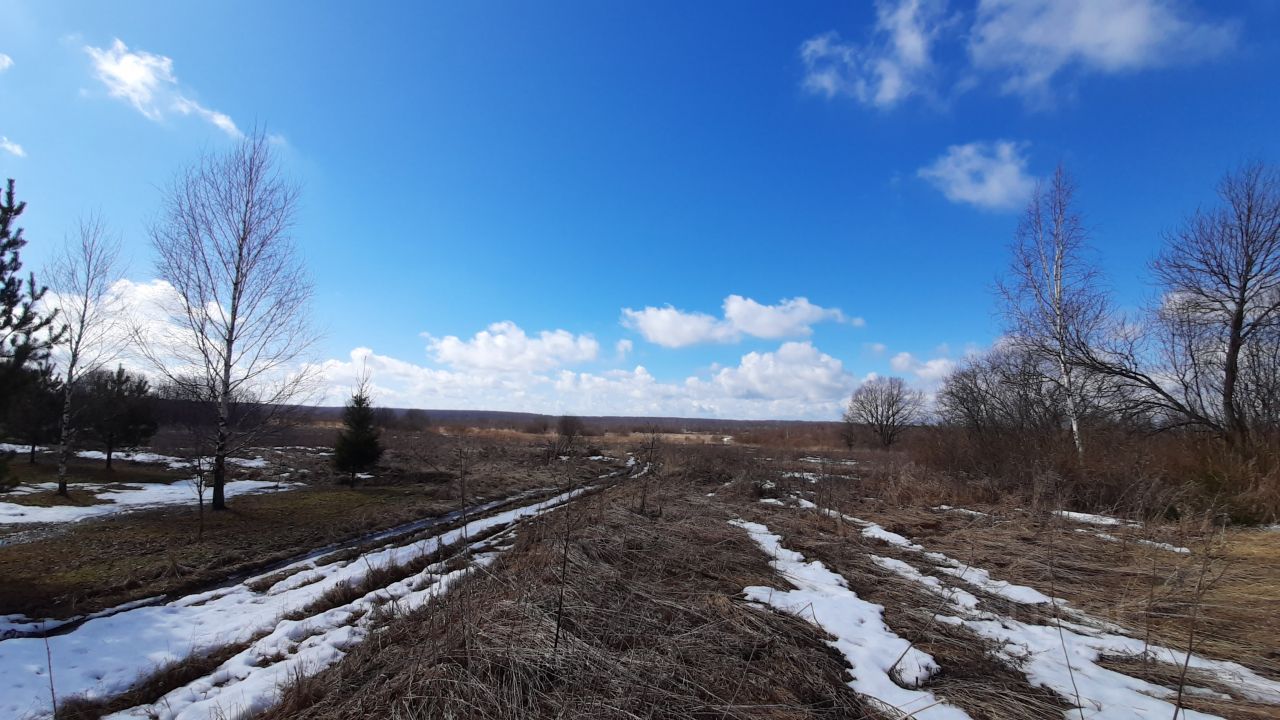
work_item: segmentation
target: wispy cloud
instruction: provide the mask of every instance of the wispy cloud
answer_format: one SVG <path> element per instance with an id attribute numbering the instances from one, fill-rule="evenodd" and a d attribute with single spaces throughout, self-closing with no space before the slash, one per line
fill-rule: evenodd
<path id="1" fill-rule="evenodd" d="M 17 157 L 26 157 L 26 152 L 22 146 L 10 140 L 6 137 L 0 135 L 0 149 L 8 153 Z"/>
<path id="2" fill-rule="evenodd" d="M 976 86 L 993 83 L 1000 92 L 1022 96 L 1031 106 L 1046 107 L 1055 103 L 1060 78 L 1074 75 L 1130 73 L 1160 67 L 1191 64 L 1224 54 L 1239 44 L 1240 22 L 1203 19 L 1181 0 L 980 0 L 974 12 L 948 13 L 946 0 L 877 0 L 875 20 L 863 42 L 846 40 L 834 30 L 806 39 L 799 51 L 805 70 L 802 86 L 808 91 L 828 97 L 846 96 L 881 109 L 892 108 L 913 95 L 946 97 Z M 960 49 L 956 62 L 939 63 L 940 46 Z"/>
<path id="3" fill-rule="evenodd" d="M 184 94 L 173 71 L 173 60 L 169 57 L 140 50 L 130 50 L 122 40 L 115 39 L 110 47 L 103 49 L 85 45 L 84 50 L 91 58 L 96 76 L 106 87 L 111 96 L 124 100 L 146 117 L 154 121 L 161 121 L 167 113 L 172 112 L 187 116 L 193 115 L 209 122 L 232 137 L 241 137 L 242 133 L 228 115 L 208 108 Z"/>
<path id="4" fill-rule="evenodd" d="M 1153 0 L 981 0 L 969 39 L 968 55 L 976 68 L 993 72 L 1001 79 L 1001 91 L 1021 95 L 1037 103 L 1052 102 L 1052 83 L 1055 77 L 1073 68 L 1081 72 L 1113 74 L 1195 62 L 1222 54 L 1236 45 L 1240 29 L 1236 22 L 1213 22 L 1194 19 L 1183 3 Z"/>
<path id="5" fill-rule="evenodd" d="M 4 53 L 0 53 L 0 72 L 3 72 L 11 68 L 14 64 L 12 57 Z"/>
<path id="6" fill-rule="evenodd" d="M 976 142 L 951 146 L 931 164 L 917 171 L 918 176 L 931 183 L 953 202 L 970 204 L 984 209 L 1007 210 L 1015 208 L 1025 201 L 1033 189 L 1035 181 L 1026 171 L 1025 144 L 1004 140 L 992 142 Z"/>
<path id="7" fill-rule="evenodd" d="M 839 34 L 833 31 L 814 36 L 802 44 L 800 54 L 806 69 L 803 86 L 810 91 L 830 98 L 840 95 L 852 96 L 862 103 L 889 109 L 912 95 L 927 91 L 927 82 L 933 67 L 931 52 L 933 43 L 941 29 L 945 4 L 944 0 L 879 0 L 876 4 L 876 21 L 869 41 L 862 44 L 844 41 Z"/>

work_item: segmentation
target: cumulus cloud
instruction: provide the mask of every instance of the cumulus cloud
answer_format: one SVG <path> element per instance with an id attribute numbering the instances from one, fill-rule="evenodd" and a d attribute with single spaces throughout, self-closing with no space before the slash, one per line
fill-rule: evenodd
<path id="1" fill-rule="evenodd" d="M 939 357 L 923 361 L 915 357 L 910 352 L 900 352 L 892 357 L 890 361 L 891 368 L 897 373 L 914 375 L 918 379 L 926 383 L 936 384 L 952 373 L 956 366 L 955 360 L 945 357 Z"/>
<path id="2" fill-rule="evenodd" d="M 780 400 L 792 399 L 813 402 L 842 398 L 852 379 L 844 369 L 840 360 L 821 352 L 809 342 L 786 342 L 775 352 L 752 352 L 742 357 L 739 366 L 720 369 L 707 384 L 717 388 L 730 398 Z"/>
<path id="3" fill-rule="evenodd" d="M 620 339 L 615 345 L 615 351 L 619 359 L 623 359 L 633 351 L 633 342 L 629 339 Z"/>
<path id="4" fill-rule="evenodd" d="M 668 305 L 664 307 L 646 307 L 641 310 L 623 309 L 623 325 L 639 332 L 648 341 L 665 347 L 676 348 L 708 342 L 732 342 L 739 336 L 730 325 L 708 314 L 697 312 L 685 312 Z"/>
<path id="5" fill-rule="evenodd" d="M 115 39 L 110 47 L 103 49 L 85 45 L 84 50 L 91 58 L 96 76 L 106 87 L 111 96 L 124 100 L 146 117 L 154 121 L 161 121 L 169 111 L 188 116 L 194 115 L 209 122 L 232 137 L 240 137 L 242 133 L 228 115 L 205 107 L 181 91 L 173 69 L 173 60 L 169 57 L 140 50 L 130 50 L 122 40 Z"/>
<path id="6" fill-rule="evenodd" d="M 13 58 L 5 53 L 0 53 L 0 72 L 3 72 L 11 68 L 14 64 Z"/>
<path id="7" fill-rule="evenodd" d="M 538 371 L 595 360 L 599 352 L 599 343 L 589 335 L 575 335 L 565 330 L 543 331 L 536 337 L 531 337 L 512 321 L 492 323 L 488 328 L 477 333 L 470 340 L 463 340 L 455 336 L 436 338 L 428 336 L 430 352 L 436 361 L 458 368 L 504 371 Z"/>
<path id="8" fill-rule="evenodd" d="M 1235 46 L 1240 31 L 1236 23 L 1199 22 L 1184 10 L 1182 3 L 1159 0 L 982 0 L 978 6 L 968 48 L 970 59 L 976 68 L 992 71 L 1003 77 L 1002 91 L 1027 96 L 1040 101 L 1048 99 L 1052 79 L 1069 68 L 1098 73 L 1119 73 L 1202 60 L 1220 54 Z"/>
<path id="9" fill-rule="evenodd" d="M 812 325 L 826 320 L 839 321 L 845 318 L 839 309 L 825 308 L 813 304 L 803 297 L 782 300 L 777 305 L 763 305 L 752 299 L 731 294 L 723 303 L 725 321 L 739 332 L 763 339 L 776 339 L 810 334 Z"/>
<path id="10" fill-rule="evenodd" d="M 948 147 L 945 153 L 929 165 L 918 170 L 917 175 L 931 183 L 952 202 L 970 204 L 984 209 L 1006 210 L 1018 207 L 1029 197 L 1036 181 L 1026 171 L 1027 159 L 1024 154 L 1025 144 L 1004 140 L 993 142 L 976 142 Z"/>
<path id="11" fill-rule="evenodd" d="M 365 347 L 353 350 L 349 358 L 328 360 L 315 366 L 323 382 L 326 403 L 337 404 L 345 398 L 362 368 L 367 368 L 379 403 L 387 406 L 541 412 L 553 414 L 728 417 L 752 419 L 785 418 L 837 419 L 841 406 L 856 382 L 837 360 L 805 342 L 789 342 L 771 352 L 748 352 L 737 365 L 702 376 L 691 376 L 675 381 L 661 381 L 642 366 L 598 372 L 579 372 L 563 369 L 547 372 L 493 372 L 478 368 L 436 369 L 380 355 Z"/>
<path id="12" fill-rule="evenodd" d="M 26 153 L 23 147 L 4 136 L 0 136 L 0 149 L 8 153 L 17 157 L 26 157 Z"/>
<path id="13" fill-rule="evenodd" d="M 850 96 L 865 104 L 886 108 L 892 107 L 914 94 L 927 92 L 927 83 L 933 67 L 931 55 L 932 45 L 942 26 L 945 4 L 943 0 L 879 0 L 876 4 L 876 21 L 869 41 L 862 44 L 845 41 L 834 31 L 812 37 L 801 45 L 800 54 L 806 70 L 803 85 L 807 90 L 830 98 L 840 95 Z"/>
<path id="14" fill-rule="evenodd" d="M 865 324 L 861 318 L 847 318 L 840 309 L 819 307 L 803 297 L 784 299 L 773 305 L 762 304 L 752 299 L 735 294 L 727 297 L 722 304 L 723 318 L 700 312 L 687 312 L 668 305 L 664 307 L 646 307 L 640 310 L 623 309 L 623 325 L 640 332 L 647 341 L 666 347 L 676 348 L 705 343 L 726 343 L 739 341 L 744 335 L 764 339 L 777 339 L 808 336 L 812 333 L 812 325 L 826 321 L 847 321 L 856 326 Z"/>

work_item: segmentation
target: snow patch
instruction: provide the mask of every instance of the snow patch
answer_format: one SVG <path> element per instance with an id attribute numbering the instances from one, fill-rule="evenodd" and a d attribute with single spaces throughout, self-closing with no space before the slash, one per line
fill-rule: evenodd
<path id="1" fill-rule="evenodd" d="M 557 507 L 586 490 L 572 490 L 544 501 L 473 520 L 459 528 L 407 544 L 391 543 L 356 558 L 324 562 L 324 558 L 306 559 L 232 585 L 180 598 L 165 604 L 143 606 L 87 621 L 68 632 L 47 637 L 57 696 L 107 697 L 120 693 L 158 665 L 264 636 L 253 646 L 261 650 L 277 640 L 289 655 L 279 663 L 266 662 L 267 652 L 252 661 L 239 654 L 209 676 L 169 694 L 163 702 L 125 717 L 196 718 L 235 716 L 245 708 L 260 708 L 277 697 L 278 685 L 294 669 L 314 672 L 342 657 L 345 648 L 364 637 L 358 621 L 365 614 L 351 604 L 297 622 L 280 619 L 309 605 L 323 594 L 344 583 L 358 584 L 377 569 L 408 563 L 476 535 L 507 526 Z M 4 678 L 4 693 L 0 695 L 0 717 L 49 717 L 49 691 L 45 638 L 19 637 L 0 640 L 0 677 Z M 372 604 L 378 597 L 404 605 L 427 600 L 445 578 L 428 571 L 378 590 L 360 599 Z M 258 588 L 264 579 L 293 573 L 265 590 Z M 297 646 L 283 643 L 284 636 Z"/>
<path id="2" fill-rule="evenodd" d="M 1063 510 L 1058 512 L 1059 516 L 1065 519 L 1081 523 L 1106 526 L 1141 527 L 1140 523 L 1130 521 L 1104 515 L 1067 511 Z"/>
<path id="3" fill-rule="evenodd" d="M 87 506 L 35 506 L 0 501 L 0 524 L 15 524 L 77 522 L 85 519 L 143 509 L 182 504 L 194 504 L 198 497 L 190 481 L 177 481 L 172 483 L 120 483 L 111 485 L 88 483 L 76 483 L 74 490 L 92 492 L 101 503 Z M 283 491 L 301 487 L 300 483 L 279 482 L 272 480 L 233 480 L 225 482 L 224 491 L 227 497 Z"/>
<path id="4" fill-rule="evenodd" d="M 1189 554 L 1192 552 L 1189 548 L 1177 546 L 1167 543 L 1140 538 L 1128 539 L 1131 542 L 1179 554 Z M 1104 532 L 1098 531 L 1092 531 L 1084 529 L 1077 529 L 1076 532 L 1092 535 L 1109 542 L 1118 543 L 1124 543 L 1126 540 Z"/>
<path id="5" fill-rule="evenodd" d="M 748 599 L 807 620 L 834 637 L 828 644 L 843 654 L 850 666 L 850 688 L 900 714 L 913 713 L 911 717 L 926 720 L 957 720 L 970 718 L 967 713 L 938 699 L 932 692 L 915 689 L 939 671 L 936 661 L 890 630 L 884 623 L 882 606 L 865 601 L 850 589 L 843 577 L 827 569 L 821 562 L 805 560 L 801 554 L 782 546 L 780 537 L 761 524 L 735 519 L 730 523 L 747 531 L 753 541 L 771 558 L 771 566 L 795 589 L 786 591 L 762 586 L 746 587 L 743 592 Z"/>
<path id="6" fill-rule="evenodd" d="M 974 517 L 990 517 L 987 513 L 946 505 L 942 505 L 932 508 L 937 511 L 949 512 L 968 515 Z"/>

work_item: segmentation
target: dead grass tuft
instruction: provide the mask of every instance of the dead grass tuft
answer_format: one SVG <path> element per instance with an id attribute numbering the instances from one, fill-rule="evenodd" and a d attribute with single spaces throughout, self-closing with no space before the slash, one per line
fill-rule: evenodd
<path id="1" fill-rule="evenodd" d="M 514 548 L 487 573 L 470 578 L 422 612 L 392 620 L 344 660 L 315 679 L 326 691 L 301 701 L 314 685 L 284 691 L 284 704 L 268 718 L 377 716 L 394 718 L 461 717 L 488 718 L 569 717 L 776 718 L 869 716 L 859 698 L 844 684 L 844 663 L 800 620 L 750 607 L 733 599 L 746 585 L 772 582 L 772 571 L 744 534 L 727 524 L 728 515 L 667 491 L 668 485 L 654 484 L 651 503 L 664 508 L 660 516 L 636 515 L 635 487 L 620 488 L 584 500 L 523 527 Z M 556 633 L 561 561 L 566 514 L 571 532 L 559 640 Z"/>

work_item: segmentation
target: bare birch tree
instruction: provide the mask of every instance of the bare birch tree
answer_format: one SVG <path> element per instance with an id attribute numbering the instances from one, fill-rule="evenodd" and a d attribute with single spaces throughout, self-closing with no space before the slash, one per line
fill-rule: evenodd
<path id="1" fill-rule="evenodd" d="M 115 359 L 121 351 L 125 336 L 120 305 L 111 288 L 119 278 L 120 239 L 110 234 L 99 216 L 93 215 L 81 219 L 75 236 L 67 239 L 59 256 L 55 258 L 50 273 L 52 301 L 64 328 L 57 354 L 63 383 L 58 431 L 58 493 L 65 496 L 67 492 L 67 465 L 77 427 L 75 402 L 81 379 Z"/>
<path id="2" fill-rule="evenodd" d="M 212 436 L 205 439 L 212 452 L 211 509 L 224 510 L 227 456 L 249 445 L 279 421 L 291 405 L 307 398 L 314 378 L 303 362 L 316 338 L 307 313 L 313 289 L 296 254 L 291 237 L 299 194 L 298 187 L 283 176 L 265 133 L 258 130 L 225 154 L 204 156 L 176 179 L 166 194 L 162 217 L 151 230 L 159 277 L 172 285 L 177 297 L 168 319 L 176 331 L 171 341 L 150 337 L 143 344 L 144 352 L 180 395 L 194 400 L 211 415 Z"/>
<path id="3" fill-rule="evenodd" d="M 883 447 L 889 447 L 896 441 L 903 430 L 919 420 L 924 407 L 924 395 L 921 391 L 908 387 L 900 377 L 881 377 L 866 381 L 854 391 L 844 416 L 846 426 L 867 425 L 871 427 Z"/>
<path id="4" fill-rule="evenodd" d="M 1061 387 L 1068 422 L 1077 455 L 1083 458 L 1084 444 L 1080 424 L 1083 402 L 1082 387 L 1072 360 L 1072 348 L 1081 343 L 1088 343 L 1102 326 L 1106 316 L 1106 302 L 1098 287 L 1098 275 L 1088 260 L 1087 232 L 1074 206 L 1075 184 L 1060 164 L 1047 184 L 1038 184 L 1015 234 L 1009 280 L 999 283 L 1012 342 L 1023 349 L 1052 363 L 1053 371 L 1047 378 Z"/>

